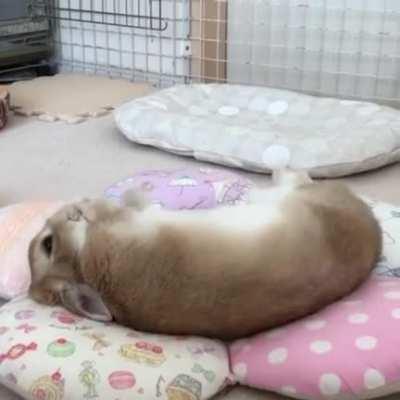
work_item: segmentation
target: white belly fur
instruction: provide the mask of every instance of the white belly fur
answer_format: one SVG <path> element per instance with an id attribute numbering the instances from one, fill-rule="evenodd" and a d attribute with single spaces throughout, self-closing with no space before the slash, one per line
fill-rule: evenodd
<path id="1" fill-rule="evenodd" d="M 206 226 L 229 231 L 230 232 L 243 232 L 256 231 L 278 221 L 283 217 L 281 206 L 284 199 L 293 189 L 280 187 L 271 189 L 263 190 L 258 189 L 251 192 L 249 196 L 249 204 L 233 206 L 223 206 L 212 209 L 204 210 L 187 210 L 173 211 L 161 209 L 158 207 L 150 207 L 142 212 L 135 221 L 136 226 L 140 226 L 142 232 L 156 232 L 158 227 L 165 224 L 184 227 L 188 225 L 195 226 Z"/>

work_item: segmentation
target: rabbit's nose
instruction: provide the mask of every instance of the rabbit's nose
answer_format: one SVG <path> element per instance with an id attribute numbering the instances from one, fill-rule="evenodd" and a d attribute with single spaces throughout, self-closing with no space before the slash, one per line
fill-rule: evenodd
<path id="1" fill-rule="evenodd" d="M 83 215 L 82 211 L 77 207 L 74 207 L 68 215 L 68 219 L 69 221 L 78 222 L 82 219 Z"/>

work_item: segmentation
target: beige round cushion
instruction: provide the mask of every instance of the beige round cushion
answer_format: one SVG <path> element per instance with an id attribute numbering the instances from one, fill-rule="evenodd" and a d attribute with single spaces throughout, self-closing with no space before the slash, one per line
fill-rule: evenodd
<path id="1" fill-rule="evenodd" d="M 36 115 L 40 120 L 51 121 L 62 120 L 69 123 L 77 123 L 91 117 L 97 117 L 105 114 L 125 101 L 152 93 L 153 89 L 148 83 L 135 83 L 120 79 L 111 79 L 107 77 L 76 74 L 59 74 L 54 76 L 41 77 L 28 81 L 16 82 L 10 86 L 13 110 L 18 114 L 28 116 Z"/>

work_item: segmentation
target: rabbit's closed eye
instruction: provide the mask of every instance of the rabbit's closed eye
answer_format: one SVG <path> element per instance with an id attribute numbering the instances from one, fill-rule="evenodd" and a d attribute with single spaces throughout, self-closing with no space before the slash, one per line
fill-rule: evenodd
<path id="1" fill-rule="evenodd" d="M 53 237 L 51 234 L 44 237 L 41 243 L 41 246 L 47 256 L 50 257 L 51 254 L 53 249 Z"/>

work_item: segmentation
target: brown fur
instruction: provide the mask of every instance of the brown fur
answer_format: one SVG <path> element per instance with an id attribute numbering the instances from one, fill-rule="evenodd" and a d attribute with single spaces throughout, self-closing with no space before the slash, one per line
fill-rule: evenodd
<path id="1" fill-rule="evenodd" d="M 240 232 L 223 233 L 211 226 L 192 226 L 183 228 L 168 224 L 163 225 L 150 240 L 143 240 L 139 234 L 129 234 L 135 222 L 135 211 L 115 207 L 103 202 L 89 203 L 84 214 L 89 221 L 86 244 L 78 255 L 69 242 L 69 228 L 74 221 L 66 222 L 74 207 L 63 210 L 47 222 L 55 236 L 55 253 L 51 268 L 41 275 L 36 272 L 43 261 L 37 249 L 41 234 L 31 243 L 30 257 L 33 279 L 31 294 L 35 300 L 48 304 L 60 303 L 59 293 L 64 282 L 79 282 L 87 284 L 97 291 L 117 322 L 144 331 L 172 334 L 192 334 L 229 339 L 241 337 L 280 325 L 314 312 L 349 293 L 365 280 L 381 253 L 381 231 L 368 206 L 341 184 L 326 182 L 302 185 L 287 197 L 283 205 L 285 220 L 256 235 L 246 235 Z"/>

